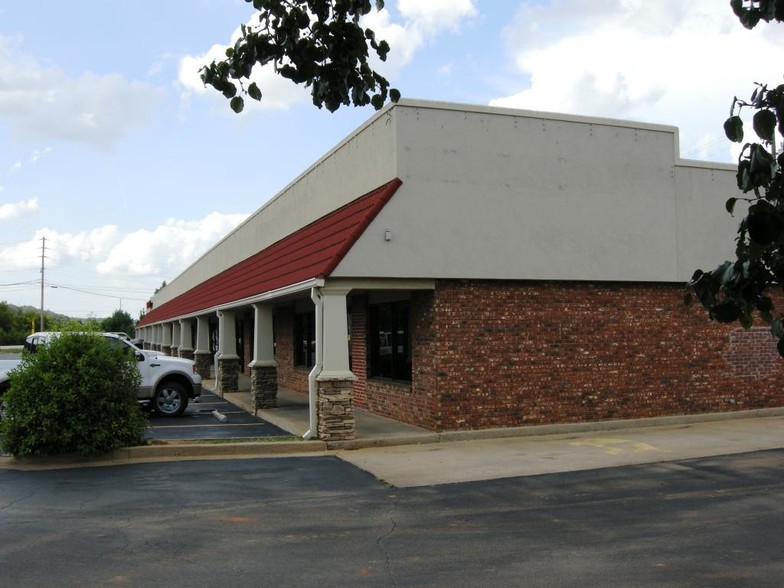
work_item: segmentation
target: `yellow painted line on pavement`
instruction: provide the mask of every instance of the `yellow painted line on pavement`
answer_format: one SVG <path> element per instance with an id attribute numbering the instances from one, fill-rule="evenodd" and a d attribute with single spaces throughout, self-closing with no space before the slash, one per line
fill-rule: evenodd
<path id="1" fill-rule="evenodd" d="M 578 441 L 574 441 L 569 444 L 575 447 L 592 447 L 603 450 L 609 455 L 618 455 L 626 453 L 640 453 L 662 451 L 651 444 L 623 439 L 607 438 L 591 438 Z"/>

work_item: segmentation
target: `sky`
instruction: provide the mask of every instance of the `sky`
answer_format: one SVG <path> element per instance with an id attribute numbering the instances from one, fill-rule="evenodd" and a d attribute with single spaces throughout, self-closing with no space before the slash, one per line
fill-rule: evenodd
<path id="1" fill-rule="evenodd" d="M 333 114 L 312 106 L 308 91 L 259 68 L 253 73 L 265 97 L 236 116 L 221 95 L 200 83 L 198 68 L 219 56 L 256 12 L 245 0 L 68 0 L 0 0 L 0 301 L 40 307 L 42 260 L 45 309 L 71 316 L 103 318 L 122 308 L 136 318 L 157 286 L 172 279 L 373 114 L 372 108 L 343 108 Z M 734 96 L 749 97 L 756 83 L 782 84 L 782 71 L 770 65 L 784 63 L 784 25 L 762 25 L 749 32 L 738 23 L 725 0 L 386 0 L 386 9 L 370 14 L 364 22 L 392 46 L 388 61 L 377 66 L 404 97 L 604 117 L 679 126 L 681 157 L 721 162 L 735 162 L 738 152 L 724 137 L 722 129 Z"/>

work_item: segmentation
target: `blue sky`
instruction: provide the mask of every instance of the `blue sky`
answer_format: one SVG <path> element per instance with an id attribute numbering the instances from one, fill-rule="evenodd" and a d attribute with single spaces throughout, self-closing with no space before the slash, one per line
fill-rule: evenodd
<path id="1" fill-rule="evenodd" d="M 47 237 L 45 305 L 50 310 L 76 316 L 107 316 L 120 306 L 136 317 L 154 288 L 173 277 L 371 115 L 372 109 L 343 109 L 333 114 L 313 108 L 306 91 L 257 71 L 265 99 L 237 117 L 218 93 L 200 86 L 198 66 L 221 52 L 239 26 L 255 13 L 245 0 L 140 0 L 124 3 L 105 0 L 29 0 L 0 3 L 0 301 L 39 306 L 41 237 Z M 387 0 L 387 10 L 369 16 L 367 23 L 393 47 L 383 72 L 406 97 L 593 115 L 675 125 L 681 128 L 681 154 L 690 158 L 732 162 L 735 153 L 720 131 L 733 95 L 750 95 L 754 80 L 778 84 L 782 76 L 768 64 L 784 62 L 784 26 L 770 25 L 748 33 L 737 23 L 724 0 L 537 0 Z M 750 59 L 748 55 L 767 55 L 767 60 Z"/>

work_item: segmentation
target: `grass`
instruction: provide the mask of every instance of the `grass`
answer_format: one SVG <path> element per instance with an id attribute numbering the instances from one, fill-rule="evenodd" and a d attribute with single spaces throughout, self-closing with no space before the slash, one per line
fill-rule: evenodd
<path id="1" fill-rule="evenodd" d="M 17 346 L 4 346 L 0 347 L 0 355 L 5 354 L 16 354 L 20 353 L 23 349 L 22 344 Z"/>

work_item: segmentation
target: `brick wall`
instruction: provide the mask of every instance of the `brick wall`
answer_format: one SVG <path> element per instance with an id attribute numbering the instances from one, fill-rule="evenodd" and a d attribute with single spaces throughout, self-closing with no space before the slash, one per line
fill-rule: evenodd
<path id="1" fill-rule="evenodd" d="M 251 368 L 247 366 L 253 359 L 253 354 L 254 323 L 255 317 L 253 312 L 245 313 L 246 314 L 242 317 L 243 323 L 242 322 L 243 331 L 242 338 L 243 346 L 242 355 L 241 353 L 242 364 L 241 368 L 244 375 L 249 376 L 251 375 Z"/>
<path id="2" fill-rule="evenodd" d="M 436 431 L 661 416 L 784 406 L 784 394 L 778 385 L 784 375 L 784 360 L 778 358 L 774 341 L 764 326 L 745 331 L 739 327 L 709 322 L 701 308 L 683 306 L 681 285 L 645 284 L 602 284 L 547 282 L 439 281 L 435 291 L 413 291 L 411 301 L 413 352 L 412 382 L 407 384 L 367 378 L 367 299 L 362 294 L 351 298 L 351 366 L 357 379 L 352 386 L 354 406 Z M 293 310 L 285 309 L 275 314 L 276 347 L 279 387 L 307 393 L 307 369 L 293 367 Z"/>
<path id="3" fill-rule="evenodd" d="M 644 417 L 784 406 L 784 394 L 777 384 L 784 375 L 784 360 L 778 360 L 773 339 L 762 328 L 749 330 L 709 322 L 701 309 L 684 307 L 679 285 L 440 281 L 433 295 L 431 326 L 414 335 L 428 352 L 415 355 L 413 388 L 416 396 L 435 394 L 437 398 L 433 419 L 435 430 L 464 429 Z"/>
<path id="4" fill-rule="evenodd" d="M 355 405 L 369 410 L 378 414 L 434 430 L 436 425 L 435 414 L 437 397 L 434 386 L 433 329 L 433 293 L 428 291 L 412 293 L 411 307 L 412 319 L 413 354 L 412 361 L 412 384 L 367 378 L 367 306 L 365 297 L 355 297 L 352 302 L 352 331 L 351 335 L 352 371 L 357 378 L 352 389 Z"/>
<path id="5" fill-rule="evenodd" d="M 308 392 L 308 375 L 309 369 L 294 367 L 293 319 L 293 309 L 283 309 L 275 313 L 274 319 L 276 360 L 278 364 L 277 370 L 278 386 L 285 389 L 306 393 Z"/>
<path id="6" fill-rule="evenodd" d="M 367 296 L 352 296 L 351 303 L 350 363 L 352 372 L 357 378 L 352 385 L 352 393 L 354 406 L 362 408 L 368 408 L 366 387 L 367 355 L 367 337 L 366 333 L 367 323 Z"/>

